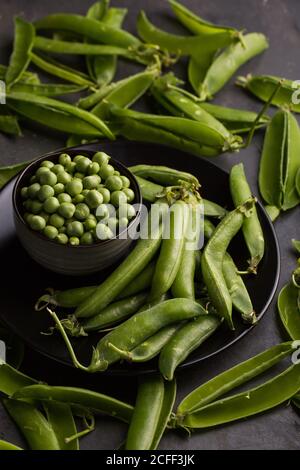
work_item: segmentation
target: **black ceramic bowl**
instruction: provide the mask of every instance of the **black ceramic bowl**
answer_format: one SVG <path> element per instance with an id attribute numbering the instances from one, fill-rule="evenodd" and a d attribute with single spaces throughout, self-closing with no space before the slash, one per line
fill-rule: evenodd
<path id="1" fill-rule="evenodd" d="M 44 235 L 31 229 L 23 218 L 24 210 L 22 205 L 21 188 L 28 185 L 30 177 L 34 175 L 42 160 L 49 160 L 57 163 L 60 152 L 54 152 L 43 156 L 27 166 L 25 170 L 19 176 L 15 184 L 13 192 L 13 201 L 14 221 L 18 237 L 24 248 L 34 260 L 44 267 L 50 270 L 61 274 L 77 276 L 90 274 L 101 271 L 112 265 L 125 255 L 134 240 L 133 235 L 136 231 L 140 220 L 142 199 L 138 184 L 133 174 L 121 163 L 111 158 L 112 165 L 123 175 L 129 178 L 131 187 L 135 194 L 135 198 L 133 202 L 137 207 L 136 216 L 130 223 L 128 227 L 111 239 L 103 241 L 100 240 L 91 245 L 80 245 L 76 246 L 66 245 L 62 245 L 45 237 Z M 87 150 L 81 154 L 88 157 L 92 157 L 95 152 Z M 70 150 L 69 153 L 71 157 L 77 156 L 78 152 Z M 130 231 L 131 236 L 125 235 Z"/>

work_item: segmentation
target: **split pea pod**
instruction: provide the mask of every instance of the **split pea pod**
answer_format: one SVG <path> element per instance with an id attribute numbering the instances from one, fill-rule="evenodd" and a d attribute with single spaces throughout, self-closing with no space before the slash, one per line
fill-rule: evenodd
<path id="1" fill-rule="evenodd" d="M 202 276 L 212 302 L 219 315 L 224 317 L 229 327 L 234 330 L 232 319 L 232 300 L 225 281 L 223 273 L 223 260 L 229 244 L 232 239 L 242 227 L 245 218 L 251 215 L 255 200 L 250 198 L 249 200 L 226 215 L 219 224 L 204 249 L 201 259 Z"/>
<path id="2" fill-rule="evenodd" d="M 49 401 L 48 402 L 44 402 L 43 407 L 45 411 L 47 419 L 57 438 L 60 450 L 79 450 L 79 441 L 77 435 L 77 430 L 73 415 L 72 410 L 70 405 L 66 403 L 61 403 Z M 68 440 L 71 436 L 75 438 L 69 441 Z"/>
<path id="3" fill-rule="evenodd" d="M 207 32 L 203 31 L 195 36 L 180 36 L 168 33 L 154 26 L 148 19 L 144 11 L 141 11 L 138 16 L 137 25 L 138 34 L 146 43 L 155 44 L 171 53 L 183 55 L 198 55 L 202 53 L 204 43 L 205 45 L 205 51 L 210 53 L 228 45 L 232 42 L 232 37 L 225 31 L 216 31 L 207 34 Z"/>
<path id="4" fill-rule="evenodd" d="M 299 95 L 299 82 L 269 75 L 255 76 L 250 74 L 245 77 L 238 77 L 237 84 L 249 91 L 255 96 L 266 103 L 274 92 L 280 82 L 281 86 L 271 100 L 271 104 L 279 107 L 284 106 L 288 106 L 293 111 L 300 112 Z"/>
<path id="5" fill-rule="evenodd" d="M 213 97 L 228 81 L 237 70 L 245 63 L 257 55 L 261 53 L 269 46 L 266 38 L 263 34 L 255 33 L 251 33 L 243 36 L 243 43 L 239 42 L 236 42 L 228 46 L 224 51 L 220 53 L 212 63 L 207 71 L 203 82 L 199 84 L 198 91 L 200 99 L 204 101 Z"/>
<path id="6" fill-rule="evenodd" d="M 138 311 L 138 310 L 145 302 L 147 298 L 147 293 L 141 293 L 110 304 L 96 315 L 81 323 L 85 332 L 96 331 L 106 327 L 109 327 L 127 318 Z"/>
<path id="7" fill-rule="evenodd" d="M 259 189 L 264 200 L 269 204 L 284 210 L 290 209 L 299 204 L 300 200 L 300 196 L 297 191 L 295 179 L 299 166 L 299 156 L 298 151 L 300 144 L 300 131 L 296 118 L 287 110 L 279 110 L 274 116 L 266 132 L 260 164 L 259 173 Z"/>
<path id="8" fill-rule="evenodd" d="M 264 256 L 265 244 L 264 236 L 257 212 L 254 206 L 251 216 L 245 219 L 242 227 L 243 235 L 251 257 L 249 261 L 249 266 L 250 272 L 256 272 L 258 264 Z M 236 207 L 242 204 L 252 196 L 251 190 L 248 183 L 244 170 L 244 165 L 241 163 L 232 167 L 230 174 L 230 190 L 233 201 Z"/>
<path id="9" fill-rule="evenodd" d="M 190 184 L 195 186 L 197 189 L 200 185 L 198 179 L 193 175 L 189 173 L 164 166 L 149 165 L 143 164 L 132 166 L 128 169 L 135 175 L 143 178 L 152 180 L 156 183 L 165 186 L 173 186 L 180 185 L 183 181 Z"/>
<path id="10" fill-rule="evenodd" d="M 153 277 L 149 298 L 150 301 L 166 293 L 171 287 L 177 275 L 181 262 L 184 246 L 184 239 L 187 229 L 188 224 L 189 210 L 188 206 L 182 201 L 176 201 L 170 208 L 167 221 L 164 226 L 163 238 L 161 247 Z"/>
<path id="11" fill-rule="evenodd" d="M 14 84 L 20 80 L 23 74 L 27 68 L 30 62 L 30 52 L 33 46 L 35 35 L 35 30 L 32 24 L 27 22 L 21 18 L 16 17 L 15 20 L 15 35 L 14 40 L 13 51 L 11 55 L 9 65 L 6 71 L 5 77 L 6 85 L 8 89 Z"/>
<path id="12" fill-rule="evenodd" d="M 177 411 L 177 416 L 184 416 L 197 410 L 223 396 L 232 390 L 256 377 L 272 367 L 286 357 L 292 354 L 295 349 L 292 342 L 288 342 L 279 344 L 268 349 L 257 355 L 250 358 L 223 372 L 201 385 L 186 396 L 179 405 Z"/>
<path id="13" fill-rule="evenodd" d="M 134 248 L 124 261 L 119 266 L 96 290 L 90 297 L 82 302 L 77 308 L 75 312 L 76 317 L 90 317 L 97 314 L 117 297 L 133 279 L 137 277 L 154 257 L 160 247 L 162 234 L 162 227 L 160 223 L 155 223 L 152 231 L 148 231 L 145 238 L 140 238 Z M 144 226 L 150 228 L 154 211 L 154 205 Z M 162 211 L 166 210 L 166 204 L 159 206 L 158 210 Z"/>
<path id="14" fill-rule="evenodd" d="M 177 366 L 181 363 L 196 349 L 208 338 L 214 333 L 221 323 L 221 319 L 213 315 L 207 314 L 207 315 L 199 317 L 186 323 L 177 330 L 166 345 L 162 348 L 159 358 L 159 369 L 161 373 L 166 380 L 172 380 Z"/>

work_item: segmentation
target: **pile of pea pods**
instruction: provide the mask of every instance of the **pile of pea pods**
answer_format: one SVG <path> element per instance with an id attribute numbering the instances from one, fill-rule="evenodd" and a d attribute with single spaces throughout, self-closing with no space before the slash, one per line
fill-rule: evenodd
<path id="1" fill-rule="evenodd" d="M 272 347 L 201 384 L 177 404 L 175 370 L 189 355 L 220 328 L 234 329 L 236 320 L 256 324 L 256 315 L 244 281 L 244 275 L 254 276 L 265 253 L 265 242 L 252 195 L 242 163 L 232 167 L 229 180 L 234 209 L 228 211 L 214 202 L 201 198 L 200 183 L 194 175 L 162 166 L 146 166 L 142 163 L 131 168 L 139 183 L 143 197 L 152 206 L 144 226 L 151 224 L 153 207 L 159 207 L 160 218 L 150 238 L 140 239 L 125 260 L 98 286 L 86 286 L 65 291 L 51 290 L 37 299 L 36 310 L 47 309 L 64 341 L 75 367 L 90 373 L 102 372 L 117 362 L 142 363 L 158 357 L 158 374 L 140 378 L 134 406 L 104 394 L 74 387 L 50 386 L 19 372 L 23 347 L 14 339 L 8 363 L 0 362 L 0 389 L 3 404 L 23 435 L 29 448 L 35 450 L 78 450 L 80 439 L 95 429 L 95 420 L 106 414 L 129 424 L 124 448 L 128 450 L 152 450 L 157 448 L 165 432 L 180 429 L 190 430 L 210 428 L 261 413 L 288 401 L 300 408 L 300 366 L 297 361 L 273 377 L 243 392 L 227 395 L 234 389 L 245 384 L 295 352 L 295 340 L 300 339 L 300 281 L 299 266 L 292 274 L 291 282 L 282 289 L 278 299 L 279 315 L 291 341 Z M 245 63 L 268 48 L 268 41 L 262 33 L 245 33 L 234 28 L 212 24 L 194 13 L 175 0 L 168 0 L 176 19 L 187 29 L 187 36 L 171 34 L 155 26 L 142 10 L 137 18 L 137 38 L 122 27 L 128 10 L 110 6 L 109 0 L 101 0 L 90 7 L 85 15 L 53 13 L 33 23 L 16 17 L 14 45 L 8 66 L 0 65 L 0 78 L 6 82 L 7 104 L 1 106 L 0 132 L 13 135 L 22 135 L 18 119 L 33 121 L 68 135 L 67 146 L 75 145 L 105 138 L 112 140 L 119 136 L 132 140 L 164 144 L 200 156 L 212 157 L 227 152 L 238 152 L 251 143 L 254 132 L 266 129 L 258 177 L 260 192 L 272 220 L 300 204 L 300 131 L 293 112 L 299 112 L 300 104 L 293 98 L 299 87 L 293 81 L 270 75 L 238 77 L 236 84 L 265 103 L 259 113 L 217 105 L 210 102 Z M 201 250 L 187 250 L 191 235 L 184 215 L 187 204 L 193 208 L 189 215 L 193 223 L 199 204 L 204 210 L 203 226 L 196 233 L 204 232 L 205 244 Z M 69 337 L 101 333 L 98 345 L 91 351 L 90 365 L 80 364 Z M 249 253 L 249 265 L 238 268 L 227 250 L 231 241 L 240 230 Z M 114 82 L 116 71 L 122 60 L 132 61 L 141 66 L 141 72 Z M 85 56 L 86 70 L 74 69 L 52 58 L 52 54 Z M 130 108 L 147 92 L 160 114 L 143 113 Z M 188 85 L 178 79 L 172 68 L 183 56 L 188 58 Z M 27 164 L 0 168 L 0 188 Z M 46 73 L 67 83 L 42 83 L 38 74 L 30 70 L 31 64 Z M 164 238 L 164 214 L 171 209 L 170 238 Z M 22 450 L 12 443 L 0 441 L 0 450 Z M 271 104 L 279 108 L 272 118 L 267 113 Z M 294 241 L 294 248 L 299 251 L 299 241 Z M 68 94 L 68 102 L 58 98 Z M 0 338 L 8 333 L 0 329 Z"/>

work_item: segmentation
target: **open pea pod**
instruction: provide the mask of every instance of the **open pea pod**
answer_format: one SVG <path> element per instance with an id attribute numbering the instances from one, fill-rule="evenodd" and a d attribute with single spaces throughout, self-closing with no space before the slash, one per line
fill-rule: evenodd
<path id="1" fill-rule="evenodd" d="M 27 68 L 30 62 L 30 52 L 33 46 L 35 34 L 34 28 L 32 24 L 25 21 L 21 18 L 17 17 L 15 20 L 15 35 L 14 40 L 13 51 L 11 55 L 9 65 L 6 71 L 5 77 L 6 85 L 9 88 L 15 83 L 20 80 L 24 72 Z"/>
<path id="2" fill-rule="evenodd" d="M 280 107 L 286 105 L 293 111 L 300 112 L 300 102 L 299 98 L 300 92 L 300 85 L 298 81 L 290 80 L 275 76 L 268 75 L 256 76 L 250 74 L 245 77 L 238 77 L 237 84 L 244 88 L 263 101 L 267 102 L 269 98 L 281 81 L 281 86 L 271 101 L 272 104 Z"/>
<path id="3" fill-rule="evenodd" d="M 296 288 L 293 283 L 289 283 L 282 288 L 279 294 L 277 304 L 280 317 L 282 323 L 286 331 L 292 340 L 300 340 L 300 311 L 298 306 L 299 296 L 300 289 Z"/>
<path id="4" fill-rule="evenodd" d="M 285 210 L 289 209 L 299 204 L 300 198 L 296 188 L 296 176 L 299 166 L 299 156 L 298 151 L 300 144 L 300 132 L 297 121 L 293 115 L 287 110 L 279 110 L 275 115 L 267 129 L 260 163 L 259 176 L 259 186 L 261 194 L 265 201 L 270 205 L 276 206 L 280 209 Z"/>
<path id="5" fill-rule="evenodd" d="M 217 32 L 226 32 L 230 38 L 234 38 L 240 35 L 239 31 L 232 27 L 217 25 L 205 20 L 191 11 L 180 3 L 175 0 L 169 0 L 170 5 L 178 20 L 191 32 L 197 35 L 205 33 L 206 34 L 214 34 Z"/>
<path id="6" fill-rule="evenodd" d="M 226 31 L 221 30 L 208 33 L 204 31 L 196 36 L 180 36 L 168 33 L 154 26 L 148 19 L 144 11 L 140 11 L 137 22 L 138 35 L 146 42 L 157 45 L 162 49 L 164 49 L 171 53 L 182 55 L 197 56 L 203 54 L 203 46 L 205 43 L 205 53 L 212 53 L 223 47 L 229 45 L 232 41 L 231 35 Z"/>
<path id="7" fill-rule="evenodd" d="M 266 38 L 263 34 L 255 33 L 249 33 L 243 37 L 243 43 L 236 41 L 223 50 L 213 61 L 208 69 L 202 82 L 198 84 L 197 89 L 200 99 L 204 101 L 213 97 L 217 92 L 221 90 L 238 69 L 240 67 L 245 63 L 257 55 L 261 53 L 269 46 Z"/>

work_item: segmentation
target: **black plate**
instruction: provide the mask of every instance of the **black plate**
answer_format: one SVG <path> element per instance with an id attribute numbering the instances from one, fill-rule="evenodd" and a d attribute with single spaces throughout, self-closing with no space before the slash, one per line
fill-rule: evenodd
<path id="1" fill-rule="evenodd" d="M 0 301 L 0 317 L 3 322 L 30 346 L 41 353 L 57 361 L 71 365 L 64 343 L 58 333 L 48 336 L 42 335 L 52 323 L 46 312 L 35 312 L 33 306 L 46 287 L 53 287 L 58 289 L 98 283 L 104 275 L 77 279 L 61 276 L 45 270 L 30 259 L 17 240 L 13 223 L 11 198 L 15 179 L 0 192 L 0 212 L 1 216 L 0 235 L 0 254 L 2 277 Z M 218 167 L 209 161 L 163 146 L 123 141 L 101 143 L 101 149 L 128 166 L 140 163 L 168 165 L 178 169 L 191 172 L 198 177 L 202 185 L 201 195 L 228 208 L 232 207 L 228 183 L 228 173 Z M 259 318 L 264 314 L 274 295 L 278 282 L 280 263 L 279 248 L 273 227 L 261 204 L 258 204 L 258 212 L 262 225 L 266 242 L 266 251 L 257 276 L 249 277 L 246 282 L 250 295 Z M 238 314 L 234 314 L 236 329 L 233 333 L 224 326 L 192 354 L 180 367 L 185 367 L 210 357 L 225 349 L 248 333 L 252 329 L 240 321 Z M 72 339 L 78 357 L 84 364 L 88 364 L 91 355 L 92 345 L 96 344 L 99 335 L 95 334 L 85 338 Z M 119 374 L 132 374 L 156 370 L 156 360 L 140 365 L 118 364 L 110 368 L 108 372 Z M 231 252 L 238 266 L 243 267 L 248 256 L 242 238 L 238 236 L 231 245 Z M 77 147 L 81 149 L 99 149 L 99 145 L 94 144 Z"/>

